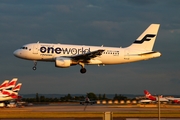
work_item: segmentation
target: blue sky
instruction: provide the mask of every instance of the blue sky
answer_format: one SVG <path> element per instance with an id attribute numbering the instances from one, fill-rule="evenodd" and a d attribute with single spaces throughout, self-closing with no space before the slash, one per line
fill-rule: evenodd
<path id="1" fill-rule="evenodd" d="M 155 94 L 175 94 L 179 95 L 180 77 L 180 58 L 179 54 L 180 50 L 180 18 L 179 9 L 180 1 L 178 0 L 126 0 L 117 1 L 119 0 L 73 0 L 25 0 L 0 0 L 0 48 L 1 52 L 0 67 L 0 82 L 2 82 L 6 79 L 11 79 L 16 76 L 23 85 L 20 93 L 24 94 L 35 93 L 50 93 L 69 94 L 93 92 L 97 94 L 143 94 L 143 90 L 146 89 Z M 97 65 L 89 66 L 91 65 L 86 66 L 87 70 L 87 74 L 79 74 L 80 66 L 74 66 L 67 69 L 56 68 L 54 63 L 44 62 L 38 62 L 37 68 L 36 72 L 32 70 L 33 62 L 31 61 L 19 59 L 13 56 L 13 51 L 21 47 L 22 45 L 39 41 L 42 42 L 68 44 L 77 44 L 86 45 L 124 47 L 128 46 L 152 23 L 157 23 L 161 24 L 160 28 L 154 48 L 155 51 L 160 51 L 163 55 L 159 58 L 150 60 L 127 64 L 107 66 L 102 66 L 98 67 Z"/>

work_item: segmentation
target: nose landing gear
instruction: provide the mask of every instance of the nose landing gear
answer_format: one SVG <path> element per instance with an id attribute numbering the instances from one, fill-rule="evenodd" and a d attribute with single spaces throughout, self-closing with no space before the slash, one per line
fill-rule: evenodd
<path id="1" fill-rule="evenodd" d="M 38 69 L 36 68 L 37 62 L 38 61 L 34 61 L 34 65 L 32 69 L 34 70 Z"/>

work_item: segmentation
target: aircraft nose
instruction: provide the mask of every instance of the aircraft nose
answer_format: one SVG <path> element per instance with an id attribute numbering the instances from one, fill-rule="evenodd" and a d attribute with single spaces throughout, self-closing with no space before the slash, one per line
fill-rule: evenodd
<path id="1" fill-rule="evenodd" d="M 19 50 L 16 50 L 13 52 L 14 56 L 19 57 L 21 53 L 20 54 Z"/>

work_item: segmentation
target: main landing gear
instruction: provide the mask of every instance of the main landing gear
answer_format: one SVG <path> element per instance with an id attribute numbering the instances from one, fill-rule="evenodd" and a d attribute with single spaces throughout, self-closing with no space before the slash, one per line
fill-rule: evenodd
<path id="1" fill-rule="evenodd" d="M 36 68 L 37 62 L 38 61 L 34 61 L 34 65 L 32 69 L 34 70 L 38 69 Z"/>
<path id="2" fill-rule="evenodd" d="M 81 67 L 80 71 L 82 74 L 86 73 L 87 69 L 86 71 L 86 68 L 84 68 L 84 63 L 79 63 L 79 64 Z M 36 65 L 37 67 L 37 61 L 34 61 L 34 65 L 32 69 L 35 70 L 37 69 Z"/>
<path id="3" fill-rule="evenodd" d="M 86 69 L 85 68 L 81 68 L 80 71 L 82 74 L 86 73 Z"/>
<path id="4" fill-rule="evenodd" d="M 81 66 L 80 72 L 83 74 L 86 73 L 86 68 L 84 68 L 84 63 L 79 63 Z"/>

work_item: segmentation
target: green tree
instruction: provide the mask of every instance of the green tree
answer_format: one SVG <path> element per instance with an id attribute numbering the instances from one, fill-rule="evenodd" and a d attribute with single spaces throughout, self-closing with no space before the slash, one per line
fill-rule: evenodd
<path id="1" fill-rule="evenodd" d="M 115 94 L 114 98 L 112 99 L 117 100 L 126 100 L 128 98 L 124 96 L 120 94 L 120 95 Z"/>
<path id="2" fill-rule="evenodd" d="M 118 100 L 118 95 L 116 93 L 113 99 L 115 100 Z"/>
<path id="3" fill-rule="evenodd" d="M 94 93 L 90 92 L 91 93 L 87 93 L 87 97 L 90 99 L 96 100 L 97 98 L 97 97 Z"/>
<path id="4" fill-rule="evenodd" d="M 67 100 L 71 100 L 72 98 L 72 97 L 69 93 L 66 97 Z"/>
<path id="5" fill-rule="evenodd" d="M 107 99 L 105 94 L 104 93 L 102 99 Z"/>
<path id="6" fill-rule="evenodd" d="M 36 102 L 39 102 L 39 96 L 37 92 L 36 95 Z"/>
<path id="7" fill-rule="evenodd" d="M 40 96 L 40 102 L 47 102 L 44 100 L 46 100 L 45 96 Z"/>
<path id="8" fill-rule="evenodd" d="M 102 100 L 102 97 L 100 93 L 98 99 L 101 100 Z"/>

